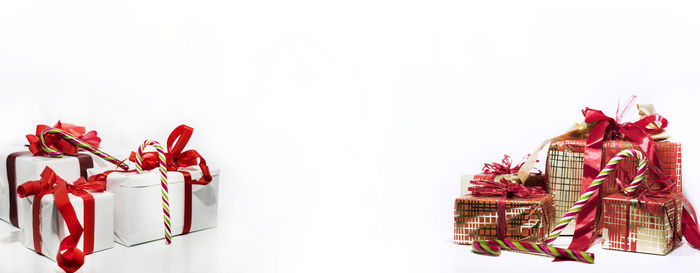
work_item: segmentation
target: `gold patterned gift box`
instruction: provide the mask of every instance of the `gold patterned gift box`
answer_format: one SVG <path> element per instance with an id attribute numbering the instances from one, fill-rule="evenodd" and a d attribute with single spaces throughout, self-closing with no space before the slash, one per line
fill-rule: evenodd
<path id="1" fill-rule="evenodd" d="M 504 200 L 504 219 L 500 219 L 498 213 L 499 201 L 504 199 L 500 196 L 476 196 L 469 194 L 456 199 L 455 206 L 454 241 L 458 244 L 470 244 L 473 240 L 488 239 L 496 239 L 498 234 L 499 221 L 504 221 L 503 226 L 506 240 L 520 241 L 543 242 L 553 225 L 554 217 L 554 201 L 552 195 L 548 194 L 525 198 L 515 197 L 509 197 Z"/>
<path id="2" fill-rule="evenodd" d="M 565 140 L 554 142 L 550 145 L 546 164 L 547 182 L 547 187 L 550 193 L 554 195 L 555 209 L 555 218 L 560 219 L 582 194 L 582 186 L 584 155 L 586 140 L 581 140 Z M 672 142 L 656 142 L 656 150 L 663 170 L 676 185 L 676 192 L 681 192 L 681 144 Z M 600 189 L 600 195 L 604 197 L 619 191 L 615 181 L 631 181 L 635 174 L 636 158 L 625 158 L 618 167 L 603 183 Z M 617 153 L 626 149 L 634 148 L 633 144 L 628 141 L 604 141 L 601 161 L 603 165 Z M 572 235 L 576 224 L 575 219 L 563 230 L 562 235 Z M 645 182 L 653 180 L 658 178 L 648 169 L 645 178 Z M 600 209 L 596 220 L 596 228 L 600 228 Z"/>
<path id="3" fill-rule="evenodd" d="M 681 230 L 682 200 L 675 193 L 654 197 L 647 197 L 642 200 L 628 197 L 620 192 L 603 198 L 602 239 L 602 247 L 608 249 L 664 255 L 681 244 Z"/>

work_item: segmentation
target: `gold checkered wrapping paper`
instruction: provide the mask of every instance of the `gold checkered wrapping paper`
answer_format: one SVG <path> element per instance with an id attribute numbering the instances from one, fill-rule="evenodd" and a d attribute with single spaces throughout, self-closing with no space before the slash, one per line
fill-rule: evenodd
<path id="1" fill-rule="evenodd" d="M 546 166 L 548 192 L 554 195 L 555 205 L 555 219 L 561 219 L 580 196 L 582 191 L 581 186 L 583 174 L 584 148 L 585 150 L 586 140 L 565 140 L 552 143 L 549 149 Z M 663 169 L 673 182 L 677 183 L 676 192 L 680 193 L 682 188 L 681 171 L 681 144 L 672 142 L 656 142 L 656 152 L 659 156 Z M 623 160 L 601 185 L 600 192 L 602 197 L 618 192 L 619 190 L 615 182 L 618 178 L 623 182 L 628 183 L 636 175 L 636 158 L 628 157 Z M 632 143 L 625 141 L 606 141 L 603 146 L 601 165 L 605 165 L 615 154 L 626 149 L 635 148 Z M 573 235 L 576 224 L 575 219 L 562 231 L 562 235 Z M 644 179 L 645 184 L 650 179 L 657 179 L 649 169 Z M 600 218 L 601 212 L 599 208 L 596 219 L 596 229 L 600 229 Z"/>
<path id="2" fill-rule="evenodd" d="M 505 240 L 518 241 L 543 242 L 554 224 L 554 201 L 552 195 L 547 194 L 529 198 L 521 198 L 515 197 L 507 199 L 505 205 Z M 456 199 L 455 206 L 454 241 L 458 244 L 471 244 L 473 240 L 490 239 L 497 239 L 498 225 L 497 211 L 498 207 L 498 201 L 503 197 L 466 195 Z"/>
<path id="3" fill-rule="evenodd" d="M 603 198 L 603 205 L 604 211 L 602 221 L 602 247 L 607 249 L 664 255 L 680 245 L 682 205 L 682 201 L 677 194 L 670 194 L 663 197 L 647 197 L 644 202 L 634 198 L 628 200 L 628 197 L 620 193 L 617 193 Z M 629 215 L 626 207 L 629 201 Z M 676 238 L 674 239 L 674 228 Z"/>

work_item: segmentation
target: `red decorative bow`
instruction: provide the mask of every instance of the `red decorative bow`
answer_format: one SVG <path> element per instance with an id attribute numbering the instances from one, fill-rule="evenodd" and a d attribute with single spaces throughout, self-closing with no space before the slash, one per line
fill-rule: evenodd
<path id="1" fill-rule="evenodd" d="M 183 124 L 174 129 L 169 136 L 167 142 L 166 162 L 168 171 L 176 171 L 181 167 L 197 165 L 201 168 L 203 174 L 202 178 L 197 181 L 192 181 L 192 183 L 205 185 L 209 183 L 212 179 L 209 169 L 204 158 L 195 150 L 191 150 L 183 151 L 191 136 L 193 131 L 193 128 Z M 142 157 L 142 166 L 144 170 L 150 170 L 158 167 L 158 156 L 157 152 L 145 152 Z M 136 155 L 133 151 L 128 160 L 135 162 L 136 160 Z"/>
<path id="2" fill-rule="evenodd" d="M 602 166 L 602 148 L 605 140 L 626 139 L 640 147 L 647 156 L 650 170 L 659 177 L 663 177 L 660 164 L 655 152 L 656 147 L 652 135 L 664 129 L 667 125 L 667 120 L 661 116 L 655 114 L 646 116 L 635 122 L 620 123 L 621 114 L 619 112 L 616 119 L 611 118 L 599 110 L 587 108 L 582 111 L 586 123 L 596 123 L 589 135 L 584 152 L 584 161 L 582 189 L 586 189 L 599 173 Z M 574 236 L 569 247 L 571 249 L 585 251 L 591 244 L 595 237 L 594 228 L 596 212 L 598 201 L 592 201 L 584 204 L 577 216 Z M 655 129 L 647 128 L 648 125 L 658 121 L 662 125 Z M 598 200 L 600 194 L 594 193 L 590 200 Z"/>
<path id="3" fill-rule="evenodd" d="M 86 191 L 97 192 L 103 192 L 107 186 L 103 183 L 97 182 L 88 182 L 82 177 L 71 184 L 62 179 L 49 167 L 45 167 L 39 180 L 25 182 L 17 188 L 17 194 L 23 198 L 34 194 L 33 207 L 33 235 L 35 252 L 41 253 L 40 215 L 41 211 L 41 200 L 44 195 L 53 194 L 56 205 L 68 228 L 70 234 L 61 241 L 56 258 L 59 267 L 70 273 L 77 271 L 84 264 L 84 254 L 93 252 L 95 212 L 94 197 Z M 85 230 L 81 225 L 69 198 L 68 193 L 81 197 L 84 201 L 84 218 Z M 84 239 L 84 252 L 76 247 L 82 235 Z"/>
<path id="4" fill-rule="evenodd" d="M 504 159 L 502 159 L 501 163 L 494 162 L 492 163 L 484 163 L 484 167 L 482 169 L 483 173 L 488 174 L 516 174 L 525 162 L 523 162 L 511 168 L 512 162 L 510 155 L 504 155 Z"/>
<path id="5" fill-rule="evenodd" d="M 493 181 L 472 181 L 471 183 L 475 185 L 480 185 L 480 187 L 471 187 L 468 189 L 474 196 L 504 196 L 507 198 L 517 197 L 526 198 L 542 195 L 547 193 L 540 187 L 527 187 L 517 183 L 509 181 L 502 177 L 499 182 Z"/>
<path id="6" fill-rule="evenodd" d="M 56 128 L 61 129 L 86 142 L 95 148 L 99 148 L 101 140 L 97 135 L 97 132 L 93 130 L 86 133 L 85 127 L 61 122 L 59 121 L 52 127 L 45 125 L 37 125 L 36 133 L 34 134 L 25 135 L 29 143 L 29 149 L 33 155 L 38 156 L 47 154 L 42 148 L 40 139 L 40 135 L 46 128 Z M 50 134 L 45 137 L 46 145 L 57 150 L 69 155 L 75 155 L 78 151 L 78 147 L 72 144 L 58 136 Z"/>

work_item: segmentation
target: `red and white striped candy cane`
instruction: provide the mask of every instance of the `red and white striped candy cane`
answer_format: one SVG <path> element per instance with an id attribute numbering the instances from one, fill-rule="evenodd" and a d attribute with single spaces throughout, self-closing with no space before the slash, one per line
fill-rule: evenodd
<path id="1" fill-rule="evenodd" d="M 549 244 L 555 240 L 560 235 L 562 231 L 577 214 L 583 206 L 599 188 L 602 183 L 621 161 L 626 157 L 635 157 L 639 160 L 637 167 L 637 173 L 635 177 L 628 187 L 624 189 L 624 192 L 628 194 L 633 192 L 637 189 L 644 177 L 646 170 L 646 158 L 640 151 L 633 149 L 627 149 L 616 154 L 600 172 L 599 174 L 586 190 L 575 203 L 572 207 L 562 218 L 545 241 L 546 244 Z"/>
<path id="2" fill-rule="evenodd" d="M 156 140 L 147 140 L 137 149 L 136 160 L 136 167 L 139 174 L 143 173 L 142 160 L 143 152 L 148 145 L 153 146 L 157 150 L 159 161 L 159 167 L 162 190 L 161 189 L 164 219 L 165 233 L 165 240 L 166 244 L 171 244 L 172 237 L 171 236 L 171 221 L 169 203 L 169 196 L 165 152 L 162 146 Z"/>
<path id="3" fill-rule="evenodd" d="M 129 170 L 128 165 L 123 162 L 118 160 L 110 155 L 105 153 L 89 144 L 74 136 L 68 133 L 63 130 L 56 128 L 46 128 L 40 135 L 41 147 L 49 156 L 58 157 L 62 157 L 63 153 L 62 152 L 49 147 L 45 142 L 45 136 L 49 134 L 55 134 L 59 136 L 70 143 L 85 149 L 101 158 L 106 161 L 107 161 L 116 165 L 124 170 Z"/>

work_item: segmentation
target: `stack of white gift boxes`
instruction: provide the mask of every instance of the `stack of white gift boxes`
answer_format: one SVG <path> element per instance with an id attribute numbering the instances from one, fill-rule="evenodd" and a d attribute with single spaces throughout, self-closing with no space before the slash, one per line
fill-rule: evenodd
<path id="1" fill-rule="evenodd" d="M 119 164 L 129 167 L 130 171 L 118 170 L 113 163 L 89 149 L 80 149 L 75 155 L 64 154 L 60 157 L 39 153 L 35 155 L 26 146 L 0 150 L 0 211 L 0 219 L 20 229 L 20 241 L 28 248 L 54 261 L 60 260 L 59 244 L 75 230 L 63 219 L 66 214 L 65 205 L 53 197 L 60 192 L 54 182 L 47 183 L 48 172 L 55 175 L 54 181 L 65 180 L 68 190 L 68 199 L 75 217 L 83 230 L 74 246 L 86 254 L 112 248 L 115 241 L 125 246 L 130 246 L 164 239 L 164 217 L 162 185 L 159 168 L 148 169 L 144 167 L 143 173 L 135 171 L 136 164 L 123 160 Z M 216 227 L 217 221 L 219 170 L 208 168 L 201 157 L 195 159 L 195 164 L 184 163 L 172 164 L 177 155 L 167 154 L 168 161 L 167 176 L 170 233 L 174 236 Z M 184 135 L 170 137 L 184 142 L 180 148 L 184 147 L 193 129 L 182 124 L 172 133 L 190 130 Z M 37 190 L 24 197 L 16 191 L 26 182 L 26 186 Z M 60 123 L 51 128 L 65 127 L 65 132 L 70 132 L 74 125 Z M 59 148 L 66 143 L 44 144 L 50 148 Z M 88 193 L 90 203 L 77 192 Z M 168 138 L 169 150 L 172 141 Z M 67 271 L 75 270 L 63 268 Z"/>

